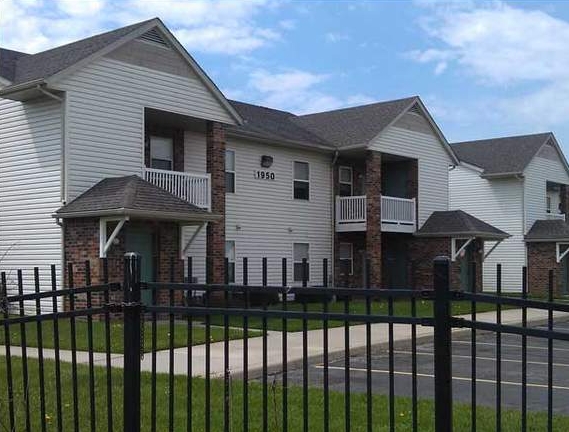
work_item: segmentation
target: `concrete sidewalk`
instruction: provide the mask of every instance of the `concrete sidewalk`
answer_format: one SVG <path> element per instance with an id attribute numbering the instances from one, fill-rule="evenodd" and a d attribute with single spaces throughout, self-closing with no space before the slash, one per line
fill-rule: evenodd
<path id="1" fill-rule="evenodd" d="M 187 355 L 192 352 L 192 376 L 205 376 L 205 344 L 189 348 L 178 348 L 174 350 L 174 374 L 187 375 Z M 282 369 L 282 332 L 269 332 L 267 338 L 267 365 L 269 373 L 279 373 Z M 302 332 L 288 332 L 287 337 L 287 364 L 290 369 L 299 366 L 303 360 L 302 343 Z M 249 377 L 254 378 L 261 375 L 263 346 L 262 337 L 249 338 Z M 231 375 L 238 378 L 243 374 L 243 340 L 231 340 L 229 344 L 229 356 Z M 330 361 L 344 356 L 344 327 L 335 327 L 328 330 Z M 222 376 L 224 372 L 224 342 L 218 342 L 210 344 L 210 368 L 212 376 Z M 355 325 L 350 327 L 350 355 L 362 354 L 366 349 L 366 325 Z M 310 330 L 308 334 L 308 356 L 310 362 L 321 361 L 323 353 L 323 330 Z M 372 350 L 380 350 L 389 342 L 388 333 L 388 324 L 372 324 Z M 411 325 L 395 324 L 394 329 L 394 343 L 399 347 L 411 343 Z M 521 325 L 521 309 L 502 310 L 502 324 Z M 547 311 L 528 309 L 528 325 L 537 325 L 547 321 Z M 158 373 L 169 373 L 169 350 L 156 352 Z M 433 328 L 417 325 L 416 333 L 419 342 L 433 337 Z M 496 311 L 477 313 L 477 321 L 496 323 Z M 111 361 L 113 367 L 123 368 L 123 356 L 119 354 L 112 354 Z M 151 353 L 146 353 L 141 365 L 143 371 L 151 371 Z M 94 353 L 94 360 L 97 365 L 106 365 L 106 357 L 104 353 Z M 88 352 L 77 352 L 77 363 L 88 364 Z M 61 350 L 60 355 L 61 361 L 71 362 L 71 352 Z M 54 349 L 43 349 L 45 359 L 55 359 Z M 556 320 L 569 320 L 569 313 L 553 313 Z M 35 348 L 27 348 L 28 357 L 37 358 L 39 351 Z M 13 346 L 11 350 L 13 356 L 21 356 L 21 348 Z M 468 333 L 470 329 L 454 329 L 453 335 Z M 0 355 L 5 355 L 5 346 L 0 346 Z M 469 319 L 470 314 L 457 317 Z"/>

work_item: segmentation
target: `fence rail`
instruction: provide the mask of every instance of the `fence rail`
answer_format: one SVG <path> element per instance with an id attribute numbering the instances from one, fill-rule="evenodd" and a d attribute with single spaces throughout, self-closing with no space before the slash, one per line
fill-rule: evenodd
<path id="1" fill-rule="evenodd" d="M 17 272 L 18 294 L 7 295 L 6 273 L 0 276 L 0 324 L 3 350 L 0 360 L 0 406 L 0 424 L 7 430 L 68 430 L 149 431 L 318 430 L 376 430 L 379 425 L 391 431 L 432 429 L 438 432 L 451 432 L 453 423 L 452 328 L 470 328 L 470 431 L 489 429 L 480 424 L 477 411 L 480 400 L 477 337 L 481 331 L 494 333 L 496 354 L 494 423 L 490 429 L 498 431 L 504 428 L 502 366 L 502 335 L 511 334 L 521 338 L 520 431 L 528 431 L 528 338 L 546 339 L 547 363 L 547 416 L 541 430 L 553 431 L 553 359 L 554 341 L 569 341 L 569 333 L 554 329 L 554 312 L 569 312 L 569 304 L 553 302 L 554 278 L 550 271 L 547 299 L 528 299 L 527 274 L 524 270 L 522 297 L 504 297 L 501 291 L 501 265 L 497 269 L 497 294 L 451 291 L 449 259 L 439 257 L 433 265 L 434 290 L 328 287 L 328 262 L 323 262 L 323 287 L 308 287 L 308 261 L 303 261 L 303 286 L 290 288 L 287 278 L 287 260 L 282 259 L 282 282 L 280 286 L 268 285 L 268 260 L 262 260 L 260 285 L 249 285 L 249 260 L 243 259 L 243 279 L 230 285 L 227 261 L 224 284 L 177 283 L 172 263 L 168 283 L 141 281 L 141 259 L 130 253 L 124 260 L 125 283 L 109 283 L 107 262 L 103 259 L 102 284 L 91 284 L 90 262 L 84 263 L 80 288 L 73 283 L 78 276 L 73 265 L 67 268 L 68 289 L 57 289 L 55 267 L 50 268 L 52 284 L 45 292 L 40 287 L 39 269 L 34 269 L 34 293 L 24 293 L 22 271 Z M 434 408 L 433 423 L 425 424 L 419 413 L 418 380 L 426 375 L 418 372 L 418 328 L 432 328 Z M 407 373 L 411 388 L 409 420 L 399 417 L 397 405 L 396 325 L 409 327 L 410 369 Z M 378 334 L 386 335 L 387 385 L 378 390 L 387 394 L 386 406 L 376 397 L 377 387 L 373 374 Z M 522 325 L 501 322 L 503 306 L 522 308 Z M 547 311 L 546 328 L 528 327 L 527 309 Z M 496 308 L 496 322 L 480 321 L 476 311 L 478 304 L 493 304 Z M 455 317 L 450 313 L 453 302 L 472 306 L 470 316 Z M 355 373 L 364 375 L 365 390 L 354 388 Z M 52 298 L 53 312 L 42 313 L 42 300 Z M 36 314 L 25 314 L 24 302 L 35 302 Z M 430 316 L 418 310 L 427 301 L 434 307 Z M 364 329 L 364 338 L 353 335 L 352 324 Z M 111 319 L 123 320 L 118 334 Z M 361 355 L 361 363 L 354 367 L 353 353 Z M 188 280 L 192 280 L 192 260 L 188 260 Z M 408 313 L 401 313 L 401 301 L 409 306 Z M 229 342 L 236 331 L 242 340 Z M 203 293 L 198 299 L 190 294 L 198 292 Z M 116 355 L 124 360 L 117 364 Z"/>

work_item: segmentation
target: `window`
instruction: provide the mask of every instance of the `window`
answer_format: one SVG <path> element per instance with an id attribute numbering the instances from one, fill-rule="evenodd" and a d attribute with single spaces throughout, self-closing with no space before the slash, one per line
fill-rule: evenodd
<path id="1" fill-rule="evenodd" d="M 309 164 L 305 162 L 298 162 L 294 161 L 294 199 L 305 200 L 309 200 Z"/>
<path id="2" fill-rule="evenodd" d="M 226 193 L 235 193 L 235 152 L 232 150 L 226 150 L 225 155 L 225 183 Z"/>
<path id="3" fill-rule="evenodd" d="M 353 273 L 353 247 L 352 243 L 339 243 L 339 250 L 340 270 L 341 274 L 345 274 L 352 275 Z"/>
<path id="4" fill-rule="evenodd" d="M 225 241 L 225 258 L 227 259 L 228 267 L 227 271 L 228 275 L 228 283 L 235 283 L 235 241 Z"/>
<path id="5" fill-rule="evenodd" d="M 173 138 L 152 136 L 150 138 L 150 144 L 151 168 L 167 170 L 173 170 Z"/>
<path id="6" fill-rule="evenodd" d="M 300 282 L 304 280 L 303 260 L 306 259 L 307 269 L 306 280 L 309 280 L 309 243 L 294 243 L 293 247 L 294 275 L 294 282 Z"/>
<path id="7" fill-rule="evenodd" d="M 339 169 L 339 196 L 353 196 L 353 184 L 352 167 L 340 166 Z"/>

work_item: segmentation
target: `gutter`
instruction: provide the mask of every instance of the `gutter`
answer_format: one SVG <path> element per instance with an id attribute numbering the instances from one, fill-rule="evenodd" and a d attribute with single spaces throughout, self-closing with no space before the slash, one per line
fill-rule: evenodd
<path id="1" fill-rule="evenodd" d="M 37 79 L 23 83 L 18 84 L 10 86 L 0 90 L 0 96 L 4 96 L 24 90 L 31 89 L 31 88 L 45 84 L 45 82 L 43 78 Z"/>
<path id="2" fill-rule="evenodd" d="M 148 211 L 123 208 L 118 209 L 98 210 L 77 212 L 61 213 L 56 213 L 52 215 L 53 218 L 60 219 L 72 218 L 95 217 L 120 216 L 126 216 L 142 218 L 148 218 L 161 220 L 196 222 L 213 221 L 217 221 L 223 218 L 219 215 L 205 212 L 187 213 L 180 213 L 156 211 Z"/>

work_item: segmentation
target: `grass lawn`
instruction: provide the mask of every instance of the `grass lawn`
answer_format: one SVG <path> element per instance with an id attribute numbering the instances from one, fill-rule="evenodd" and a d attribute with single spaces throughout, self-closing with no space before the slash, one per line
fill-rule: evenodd
<path id="1" fill-rule="evenodd" d="M 416 305 L 416 315 L 419 317 L 429 317 L 433 316 L 433 302 L 429 300 L 417 300 Z M 393 314 L 396 316 L 411 316 L 411 301 L 406 300 L 394 300 Z M 452 302 L 452 315 L 458 315 L 469 314 L 471 311 L 470 302 L 462 302 Z M 371 314 L 388 315 L 388 305 L 387 300 L 383 301 L 373 301 L 371 305 Z M 349 310 L 350 314 L 366 314 L 366 305 L 365 301 L 359 300 L 350 301 Z M 287 322 L 287 331 L 302 331 L 302 320 L 298 319 L 289 319 Z M 330 312 L 339 313 L 344 313 L 344 301 L 330 302 L 328 307 Z M 267 326 L 269 330 L 282 331 L 282 319 L 268 319 Z M 477 313 L 492 311 L 496 309 L 495 305 L 486 303 L 479 303 L 477 306 Z M 250 317 L 249 328 L 262 329 L 262 319 L 258 317 Z M 322 320 L 308 321 L 308 327 L 310 330 L 323 328 L 323 324 Z M 310 303 L 306 306 L 308 311 L 322 311 L 324 306 L 320 303 Z M 230 325 L 233 327 L 241 327 L 244 320 L 240 317 L 230 317 Z M 287 308 L 292 311 L 303 311 L 303 305 L 296 302 L 289 302 Z M 329 327 L 336 327 L 344 325 L 344 321 L 329 321 Z M 212 323 L 223 324 L 223 316 L 212 317 Z M 269 309 L 279 310 L 283 307 L 279 304 L 270 306 Z M 502 309 L 508 309 L 504 305 Z M 356 322 L 350 322 L 352 326 Z"/>
<path id="2" fill-rule="evenodd" d="M 47 431 L 57 430 L 54 363 L 45 361 Z M 105 369 L 97 367 L 95 372 L 96 398 L 96 430 L 107 432 L 106 393 Z M 40 430 L 40 417 L 37 361 L 30 358 L 28 362 L 29 374 L 31 430 Z M 63 431 L 72 430 L 73 415 L 70 364 L 62 364 L 62 412 Z M 88 368 L 79 364 L 78 371 L 79 391 L 79 430 L 89 430 Z M 186 377 L 175 377 L 174 431 L 186 430 Z M 211 431 L 223 431 L 223 381 L 211 380 Z M 204 431 L 204 379 L 193 379 L 192 419 L 194 431 Z M 14 401 L 17 420 L 16 430 L 24 430 L 24 403 L 22 387 L 21 361 L 13 357 Z M 302 431 L 302 392 L 300 387 L 288 387 L 289 431 Z M 157 375 L 158 398 L 157 415 L 157 430 L 168 430 L 168 375 Z M 261 431 L 262 407 L 262 397 L 261 386 L 256 382 L 249 385 L 250 431 Z M 122 409 L 123 386 L 121 370 L 115 369 L 113 373 L 113 422 L 115 431 L 123 431 Z M 281 431 L 282 405 L 281 389 L 278 385 L 269 387 L 269 431 Z M 309 430 L 322 430 L 323 416 L 322 390 L 312 387 L 309 392 Z M 232 385 L 230 398 L 232 431 L 242 431 L 242 382 L 236 380 Z M 344 395 L 339 392 L 330 392 L 330 431 L 344 430 Z M 353 394 L 351 398 L 352 431 L 365 431 L 366 398 L 364 394 Z M 9 430 L 8 419 L 6 376 L 6 357 L 0 357 L 0 430 Z M 373 397 L 374 431 L 388 431 L 388 397 L 377 395 Z M 411 403 L 409 398 L 397 398 L 396 403 L 396 413 L 397 431 L 411 431 Z M 150 431 L 150 374 L 142 373 L 142 431 Z M 421 400 L 418 407 L 419 417 L 419 430 L 423 432 L 434 432 L 433 401 Z M 455 403 L 454 412 L 455 432 L 470 432 L 470 411 L 468 406 Z M 478 431 L 494 430 L 495 415 L 493 409 L 480 407 L 478 411 Z M 520 430 L 520 414 L 518 410 L 503 410 L 503 431 L 511 432 Z M 533 412 L 528 414 L 528 431 L 546 431 L 546 412 Z M 569 426 L 569 416 L 554 416 L 553 430 L 567 430 Z"/>
<path id="3" fill-rule="evenodd" d="M 123 325 L 121 320 L 112 320 L 111 325 L 111 353 L 123 353 Z M 93 346 L 95 352 L 106 352 L 105 337 L 105 323 L 101 321 L 93 321 Z M 88 351 L 87 321 L 83 319 L 76 319 L 76 339 L 77 349 L 81 351 Z M 60 319 L 59 324 L 59 337 L 60 349 L 71 349 L 71 332 L 69 319 Z M 169 324 L 165 322 L 157 322 L 157 346 L 158 350 L 169 348 Z M 176 322 L 174 332 L 174 347 L 181 347 L 186 346 L 187 338 L 187 323 Z M 54 348 L 53 321 L 43 321 L 42 327 L 44 348 Z M 27 323 L 26 329 L 27 347 L 37 347 L 37 323 Z M 198 323 L 193 324 L 193 344 L 197 345 L 205 343 L 205 329 Z M 144 344 L 145 352 L 150 352 L 152 339 L 151 322 L 145 321 Z M 15 346 L 20 345 L 20 324 L 10 326 L 10 343 Z M 212 327 L 210 340 L 214 342 L 224 340 L 224 328 Z M 243 331 L 239 329 L 230 329 L 229 333 L 230 339 L 238 339 L 243 337 Z M 249 337 L 259 336 L 261 332 L 254 330 L 249 332 Z M 4 344 L 4 331 L 0 328 L 0 345 Z"/>

